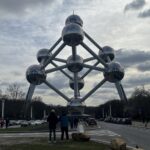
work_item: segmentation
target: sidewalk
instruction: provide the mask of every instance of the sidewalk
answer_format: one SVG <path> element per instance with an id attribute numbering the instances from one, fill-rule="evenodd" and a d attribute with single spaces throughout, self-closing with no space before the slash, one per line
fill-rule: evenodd
<path id="1" fill-rule="evenodd" d="M 143 128 L 150 129 L 150 123 L 147 124 L 147 126 L 145 126 L 145 123 L 136 121 L 132 121 L 132 126 L 134 127 Z"/>

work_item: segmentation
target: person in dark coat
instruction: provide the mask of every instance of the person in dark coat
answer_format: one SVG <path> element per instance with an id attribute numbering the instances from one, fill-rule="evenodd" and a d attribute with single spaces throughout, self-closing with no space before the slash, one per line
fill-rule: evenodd
<path id="1" fill-rule="evenodd" d="M 50 114 L 49 115 L 47 119 L 47 121 L 49 124 L 49 143 L 53 142 L 52 141 L 52 132 L 53 134 L 54 143 L 56 143 L 56 127 L 58 120 L 57 116 L 54 109 L 52 109 Z"/>
<path id="2" fill-rule="evenodd" d="M 61 133 L 61 140 L 65 139 L 64 138 L 64 132 L 66 136 L 67 141 L 68 139 L 69 141 L 68 127 L 69 121 L 68 117 L 64 111 L 62 114 L 62 116 L 60 116 L 59 121 L 60 119 Z"/>
<path id="3" fill-rule="evenodd" d="M 9 125 L 9 118 L 6 118 L 5 122 L 6 126 L 7 129 Z"/>

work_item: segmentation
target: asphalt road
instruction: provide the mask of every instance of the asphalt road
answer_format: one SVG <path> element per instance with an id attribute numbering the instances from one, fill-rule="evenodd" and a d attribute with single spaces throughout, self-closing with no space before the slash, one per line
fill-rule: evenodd
<path id="1" fill-rule="evenodd" d="M 108 123 L 102 122 L 100 122 L 99 125 L 101 126 L 101 130 L 106 130 L 111 131 L 115 133 L 116 133 L 116 135 L 123 137 L 129 146 L 131 146 L 135 147 L 135 145 L 139 145 L 137 146 L 144 148 L 144 150 L 150 150 L 150 129 L 149 129 L 134 127 L 127 125 L 121 125 Z M 106 138 L 103 140 L 107 140 L 107 136 Z M 110 140 L 109 138 L 108 140 Z"/>
<path id="2" fill-rule="evenodd" d="M 122 137 L 127 143 L 127 145 L 134 147 L 137 145 L 140 147 L 144 148 L 144 150 L 150 150 L 150 127 L 149 129 L 133 127 L 134 126 L 122 125 L 114 124 L 102 122 L 99 122 L 99 126 L 101 127 L 93 130 L 89 130 L 85 131 L 92 137 L 90 138 L 100 141 L 105 141 L 109 142 L 116 137 Z M 7 140 L 12 139 L 10 138 L 17 139 L 23 137 L 47 137 L 48 139 L 48 132 L 43 132 L 38 133 L 10 133 L 0 134 L 0 146 L 2 142 L 1 140 L 3 139 L 3 142 L 7 141 L 8 142 Z M 60 138 L 60 132 L 57 132 L 57 137 Z M 71 134 L 71 130 L 69 133 Z"/>

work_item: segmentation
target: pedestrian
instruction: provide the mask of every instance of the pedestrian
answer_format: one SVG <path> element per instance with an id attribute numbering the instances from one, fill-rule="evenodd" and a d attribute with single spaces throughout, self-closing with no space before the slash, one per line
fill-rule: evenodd
<path id="1" fill-rule="evenodd" d="M 3 118 L 1 118 L 0 123 L 1 128 L 3 128 L 4 124 L 4 122 Z"/>
<path id="2" fill-rule="evenodd" d="M 74 127 L 77 128 L 78 124 L 79 121 L 77 117 L 75 117 L 74 120 Z"/>
<path id="3" fill-rule="evenodd" d="M 53 140 L 55 144 L 56 142 L 56 127 L 58 120 L 57 116 L 54 109 L 52 109 L 47 119 L 47 121 L 49 124 L 49 143 L 52 143 L 52 133 L 53 135 Z"/>
<path id="4" fill-rule="evenodd" d="M 59 121 L 60 119 L 61 133 L 61 140 L 65 139 L 64 138 L 64 132 L 66 136 L 66 140 L 69 140 L 68 127 L 69 121 L 68 117 L 64 111 L 62 114 L 62 116 L 61 114 Z"/>
<path id="5" fill-rule="evenodd" d="M 6 128 L 8 128 L 9 124 L 9 118 L 7 117 L 5 121 L 6 125 Z"/>
<path id="6" fill-rule="evenodd" d="M 73 116 L 70 116 L 69 123 L 70 121 L 70 128 L 73 129 L 74 127 L 74 120 Z"/>

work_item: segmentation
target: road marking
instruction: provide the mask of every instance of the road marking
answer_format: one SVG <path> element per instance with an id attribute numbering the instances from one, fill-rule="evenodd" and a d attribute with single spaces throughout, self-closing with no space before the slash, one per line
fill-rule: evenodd
<path id="1" fill-rule="evenodd" d="M 103 136 L 122 136 L 118 134 L 109 130 L 97 130 L 99 131 L 95 130 L 91 130 L 93 131 L 88 131 L 87 134 L 90 135 Z"/>

